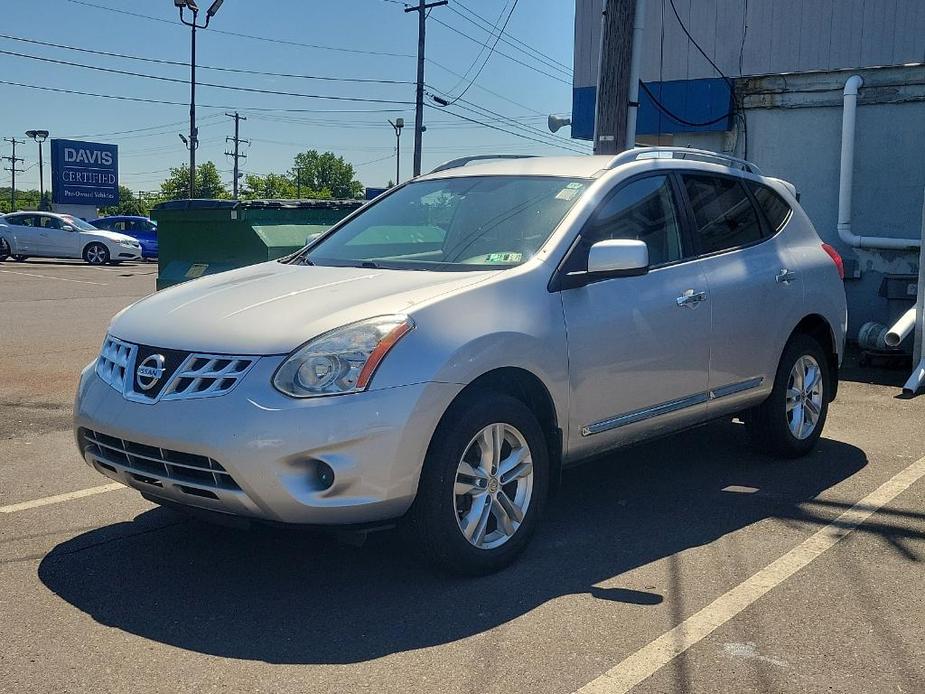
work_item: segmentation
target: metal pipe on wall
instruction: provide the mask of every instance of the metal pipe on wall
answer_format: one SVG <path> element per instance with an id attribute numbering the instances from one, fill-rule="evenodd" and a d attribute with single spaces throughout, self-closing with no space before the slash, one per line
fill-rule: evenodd
<path id="1" fill-rule="evenodd" d="M 856 119 L 858 92 L 863 83 L 863 78 L 859 75 L 853 75 L 846 81 L 843 91 L 843 115 L 838 206 L 837 232 L 841 240 L 850 246 L 860 248 L 907 250 L 921 247 L 921 240 L 908 238 L 858 236 L 851 231 L 851 210 L 853 183 Z"/>

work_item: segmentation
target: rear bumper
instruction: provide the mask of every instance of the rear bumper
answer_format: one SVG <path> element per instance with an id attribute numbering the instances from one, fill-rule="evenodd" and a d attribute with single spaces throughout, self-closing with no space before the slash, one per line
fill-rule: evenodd
<path id="1" fill-rule="evenodd" d="M 284 523 L 334 525 L 373 523 L 404 515 L 415 497 L 423 459 L 438 420 L 462 386 L 426 383 L 342 396 L 297 400 L 278 394 L 270 385 L 270 378 L 281 357 L 264 357 L 233 391 L 220 397 L 150 403 L 130 402 L 96 375 L 93 363 L 83 371 L 75 404 L 75 425 L 82 457 L 95 470 L 159 500 L 227 514 Z M 334 484 L 322 490 L 317 478 L 318 460 L 334 471 Z"/>

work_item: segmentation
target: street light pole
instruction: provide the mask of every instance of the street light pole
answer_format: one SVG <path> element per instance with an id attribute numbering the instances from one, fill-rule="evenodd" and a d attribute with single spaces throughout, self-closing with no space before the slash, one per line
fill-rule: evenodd
<path id="1" fill-rule="evenodd" d="M 206 19 L 203 25 L 198 24 L 198 18 L 199 8 L 196 0 L 174 0 L 174 4 L 178 8 L 181 23 L 191 28 L 190 90 L 190 125 L 187 145 L 190 152 L 189 177 L 189 198 L 194 198 L 196 191 L 195 179 L 196 171 L 196 150 L 199 144 L 198 139 L 198 130 L 196 126 L 195 94 L 196 86 L 196 30 L 208 28 L 211 19 L 218 11 L 224 0 L 215 0 L 206 12 Z M 184 14 L 184 9 L 190 9 L 192 16 L 192 21 L 187 21 Z"/>
<path id="2" fill-rule="evenodd" d="M 400 184 L 400 141 L 401 131 L 404 126 L 404 118 L 396 118 L 395 122 L 388 120 L 389 124 L 393 127 L 396 137 L 396 170 L 395 185 Z"/>
<path id="3" fill-rule="evenodd" d="M 39 154 L 39 174 L 40 192 L 39 209 L 45 209 L 44 184 L 43 161 L 43 142 L 49 137 L 49 131 L 45 130 L 30 130 L 25 133 L 27 137 L 31 138 L 38 144 Z"/>

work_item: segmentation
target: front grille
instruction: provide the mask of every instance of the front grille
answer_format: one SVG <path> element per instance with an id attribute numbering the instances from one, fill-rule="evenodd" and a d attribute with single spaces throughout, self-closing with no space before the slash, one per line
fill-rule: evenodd
<path id="1" fill-rule="evenodd" d="M 96 363 L 96 372 L 100 378 L 129 400 L 150 404 L 162 400 L 181 400 L 225 395 L 237 385 L 257 362 L 258 357 L 193 353 L 128 343 L 108 335 Z M 145 375 L 145 381 L 136 371 L 140 365 L 148 366 L 154 356 L 159 357 L 164 373 L 152 384 L 150 376 Z"/>
<path id="2" fill-rule="evenodd" d="M 136 347 L 107 335 L 96 364 L 96 372 L 102 380 L 122 393 L 125 388 L 127 378 L 130 383 L 132 379 L 132 369 L 135 359 Z"/>
<path id="3" fill-rule="evenodd" d="M 118 466 L 125 469 L 135 480 L 154 486 L 162 486 L 161 479 L 183 485 L 196 485 L 201 488 L 240 491 L 240 487 L 226 470 L 217 462 L 208 457 L 132 442 L 87 429 L 80 429 L 83 453 L 92 453 L 103 467 Z"/>

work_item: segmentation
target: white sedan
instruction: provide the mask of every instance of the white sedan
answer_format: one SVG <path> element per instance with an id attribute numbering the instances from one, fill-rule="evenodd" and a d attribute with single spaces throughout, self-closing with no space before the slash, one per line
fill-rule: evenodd
<path id="1" fill-rule="evenodd" d="M 10 257 L 20 262 L 32 256 L 64 258 L 82 258 L 91 265 L 115 264 L 127 260 L 139 260 L 141 256 L 141 246 L 137 240 L 124 234 L 98 229 L 84 221 L 70 215 L 45 212 L 17 212 L 0 216 L 0 262 Z"/>

